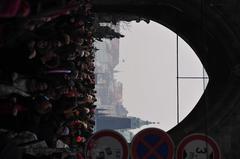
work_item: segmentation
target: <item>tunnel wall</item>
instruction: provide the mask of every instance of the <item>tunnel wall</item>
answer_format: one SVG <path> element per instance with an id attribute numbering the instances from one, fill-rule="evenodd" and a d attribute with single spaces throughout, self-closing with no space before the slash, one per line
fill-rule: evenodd
<path id="1" fill-rule="evenodd" d="M 178 34 L 193 48 L 204 66 L 209 76 L 209 83 L 205 92 L 192 112 L 178 125 L 168 132 L 177 146 L 183 137 L 191 133 L 206 133 L 215 139 L 219 144 L 224 159 L 231 159 L 240 157 L 240 137 L 238 133 L 240 130 L 240 46 L 240 0 L 208 0 L 203 1 L 197 0 L 120 0 L 116 1 L 110 0 L 94 0 L 94 8 L 96 13 L 118 14 L 127 15 L 131 14 L 140 16 L 151 19 L 164 25 Z"/>

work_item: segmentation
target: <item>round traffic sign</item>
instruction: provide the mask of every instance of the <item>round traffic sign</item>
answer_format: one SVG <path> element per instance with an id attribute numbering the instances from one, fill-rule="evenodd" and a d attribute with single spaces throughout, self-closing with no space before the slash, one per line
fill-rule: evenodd
<path id="1" fill-rule="evenodd" d="M 219 147 L 217 143 L 210 137 L 206 135 L 202 134 L 191 134 L 184 138 L 180 143 L 177 149 L 177 159 L 220 159 L 221 157 L 221 155 Z"/>
<path id="2" fill-rule="evenodd" d="M 155 128 L 148 128 L 146 129 L 145 129 L 136 134 L 132 141 L 131 146 L 131 155 L 132 159 L 173 159 L 174 153 L 174 146 L 173 142 L 171 138 L 167 133 L 162 130 Z"/>
<path id="3" fill-rule="evenodd" d="M 86 159 L 128 159 L 129 152 L 128 148 L 128 144 L 124 137 L 119 133 L 112 130 L 104 130 L 96 133 L 89 139 L 86 145 L 85 156 Z"/>

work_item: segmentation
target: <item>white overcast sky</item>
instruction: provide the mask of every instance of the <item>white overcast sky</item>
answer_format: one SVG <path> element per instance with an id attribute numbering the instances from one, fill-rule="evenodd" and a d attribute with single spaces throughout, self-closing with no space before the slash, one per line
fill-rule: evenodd
<path id="1" fill-rule="evenodd" d="M 151 21 L 149 25 L 144 22 L 137 23 L 131 21 L 129 29 L 121 29 L 121 33 L 126 36 L 120 40 L 120 63 L 116 68 L 116 70 L 122 71 L 115 76 L 117 80 L 123 83 L 123 104 L 129 110 L 129 115 L 139 117 L 145 120 L 155 121 L 161 124 L 156 126 L 167 131 L 176 125 L 177 120 L 176 113 L 176 43 L 176 34 L 165 27 L 157 23 Z M 203 92 L 203 84 L 202 80 L 180 80 L 180 118 L 182 119 L 192 110 L 194 105 L 196 104 Z M 202 76 L 202 66 L 199 60 L 192 50 L 184 41 L 180 39 L 179 44 L 180 66 L 179 64 L 180 76 Z"/>

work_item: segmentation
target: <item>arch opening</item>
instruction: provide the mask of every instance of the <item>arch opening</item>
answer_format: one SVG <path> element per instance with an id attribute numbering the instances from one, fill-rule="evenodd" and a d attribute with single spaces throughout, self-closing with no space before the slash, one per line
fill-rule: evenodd
<path id="1" fill-rule="evenodd" d="M 156 5 L 125 5 L 121 6 L 120 4 L 116 5 L 95 5 L 98 13 L 116 14 L 120 14 L 125 17 L 127 14 L 134 15 L 155 21 L 165 26 L 175 32 L 185 40 L 190 45 L 201 61 L 209 77 L 209 83 L 205 92 L 191 113 L 180 124 L 169 131 L 169 133 L 173 135 L 175 140 L 177 141 L 188 132 L 205 132 L 205 123 L 208 122 L 208 129 L 214 128 L 224 115 L 226 115 L 227 110 L 218 109 L 219 105 L 218 100 L 225 98 L 224 88 L 232 84 L 228 80 L 231 73 L 231 67 L 236 64 L 232 54 L 238 49 L 232 46 L 233 41 L 237 42 L 237 40 L 223 20 L 213 11 L 208 8 L 205 14 L 209 16 L 206 19 L 203 28 L 203 23 L 200 4 L 196 3 L 188 4 L 186 2 L 177 3 L 170 1 L 165 1 Z M 219 113 L 218 117 L 214 116 L 214 114 Z M 231 108 L 226 108 L 230 111 L 231 111 Z M 226 41 L 226 39 L 231 40 L 232 41 Z"/>
<path id="2" fill-rule="evenodd" d="M 107 129 L 114 129 L 120 131 L 129 141 L 129 133 L 133 135 L 142 129 L 148 127 L 157 127 L 167 131 L 178 125 L 178 120 L 182 121 L 192 110 L 200 98 L 206 87 L 208 78 L 200 61 L 192 49 L 183 39 L 179 37 L 178 48 L 176 44 L 176 34 L 167 28 L 153 21 L 148 24 L 142 21 L 138 23 L 132 21 L 128 23 L 122 21 L 113 27 L 126 37 L 125 38 L 104 41 L 96 43 L 96 47 L 100 49 L 96 56 L 96 73 L 100 82 L 97 85 L 97 89 L 99 101 L 98 106 L 102 113 L 107 114 L 97 117 L 97 123 L 96 130 Z M 131 123 L 135 122 L 135 125 L 127 125 L 127 118 Z M 178 49 L 179 58 L 176 62 L 177 50 Z M 112 64 L 112 61 L 117 61 L 117 63 Z M 179 107 L 179 112 L 177 112 L 177 107 Z M 105 77 L 102 76 L 104 71 Z M 104 70 L 104 67 L 109 68 Z M 116 120 L 116 122 L 111 121 Z"/>

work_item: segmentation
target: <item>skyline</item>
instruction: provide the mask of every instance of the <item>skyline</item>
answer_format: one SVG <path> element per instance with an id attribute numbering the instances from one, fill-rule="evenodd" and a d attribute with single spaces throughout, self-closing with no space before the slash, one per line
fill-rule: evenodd
<path id="1" fill-rule="evenodd" d="M 176 43 L 176 34 L 160 24 L 151 21 L 149 25 L 144 22 L 138 23 L 134 22 L 128 23 L 129 28 L 115 26 L 118 31 L 126 36 L 120 39 L 115 39 L 112 41 L 104 39 L 103 42 L 99 42 L 95 45 L 100 49 L 96 55 L 96 63 L 98 75 L 98 81 L 101 84 L 98 86 L 100 98 L 98 105 L 103 108 L 111 108 L 106 112 L 110 115 L 117 116 L 121 115 L 115 110 L 116 104 L 124 105 L 122 109 L 127 109 L 124 114 L 128 111 L 128 116 L 136 117 L 153 122 L 161 122 L 157 125 L 150 125 L 150 127 L 157 127 L 166 131 L 177 125 L 177 94 Z M 204 92 L 202 79 L 179 79 L 179 91 L 180 121 L 186 117 L 191 111 Z M 200 61 L 190 46 L 179 37 L 179 77 L 201 77 L 203 73 L 203 67 Z M 143 128 L 133 131 L 136 132 Z"/>
<path id="2" fill-rule="evenodd" d="M 129 116 L 134 116 L 139 117 L 142 119 L 156 122 L 160 122 L 160 125 L 154 125 L 166 131 L 177 125 L 176 113 L 176 34 L 160 24 L 151 21 L 149 25 L 144 22 L 137 23 L 132 21 L 130 24 L 130 29 L 126 30 L 121 30 L 121 33 L 126 36 L 120 39 L 120 63 L 114 69 L 120 71 L 115 76 L 117 80 L 123 83 L 123 104 L 129 112 Z M 181 97 L 186 99 L 179 102 L 181 106 L 180 113 L 180 120 L 184 119 L 187 114 L 189 114 L 203 93 L 202 80 L 186 81 L 182 80 L 180 84 Z M 179 63 L 180 76 L 202 76 L 202 65 L 196 55 L 188 44 L 187 44 L 179 37 L 179 43 L 180 65 Z M 180 63 L 188 63 L 186 65 Z"/>

